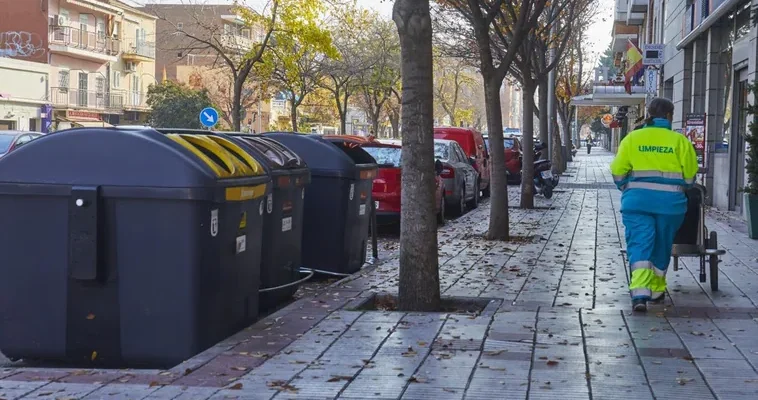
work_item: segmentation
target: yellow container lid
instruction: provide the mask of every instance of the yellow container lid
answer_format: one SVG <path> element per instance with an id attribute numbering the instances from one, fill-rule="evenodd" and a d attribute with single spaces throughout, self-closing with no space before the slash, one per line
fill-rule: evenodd
<path id="1" fill-rule="evenodd" d="M 264 169 L 250 156 L 242 149 L 232 142 L 223 138 L 211 135 L 204 135 L 176 133 L 165 135 L 170 139 L 174 141 L 189 151 L 195 156 L 209 166 L 212 171 L 220 178 L 231 178 L 263 175 Z"/>

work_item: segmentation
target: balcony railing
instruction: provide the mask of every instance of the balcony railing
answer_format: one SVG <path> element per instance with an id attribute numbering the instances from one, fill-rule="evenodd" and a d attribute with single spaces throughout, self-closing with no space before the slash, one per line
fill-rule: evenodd
<path id="1" fill-rule="evenodd" d="M 130 55 L 134 55 L 148 58 L 155 59 L 156 52 L 155 43 L 149 42 L 138 41 L 130 39 L 130 40 L 125 41 L 129 44 L 123 48 L 124 56 Z"/>
<path id="2" fill-rule="evenodd" d="M 49 38 L 50 44 L 59 45 L 112 56 L 119 54 L 121 45 L 119 40 L 110 38 L 98 33 L 86 31 L 66 26 L 49 26 Z"/>
<path id="3" fill-rule="evenodd" d="M 119 91 L 112 91 L 108 93 L 99 91 L 76 89 L 78 88 L 51 87 L 51 103 L 56 106 L 65 107 L 71 107 L 100 110 L 124 109 L 126 93 Z"/>
<path id="4" fill-rule="evenodd" d="M 125 99 L 125 103 L 123 107 L 131 109 L 144 109 L 148 108 L 147 101 L 147 92 L 127 91 L 124 93 Z"/>
<path id="5" fill-rule="evenodd" d="M 220 44 L 224 47 L 231 50 L 247 51 L 253 48 L 253 40 L 249 38 L 243 36 L 231 34 L 222 34 L 219 39 Z"/>

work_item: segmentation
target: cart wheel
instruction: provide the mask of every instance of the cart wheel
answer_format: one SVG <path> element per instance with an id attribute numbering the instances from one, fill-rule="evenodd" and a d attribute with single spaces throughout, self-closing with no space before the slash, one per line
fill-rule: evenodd
<path id="1" fill-rule="evenodd" d="M 718 255 L 709 255 L 710 278 L 710 282 L 711 290 L 714 292 L 718 291 L 718 282 L 719 270 L 718 266 L 719 262 L 719 258 Z M 708 248 L 713 249 L 718 249 L 717 233 L 713 231 L 709 234 L 708 244 Z"/>

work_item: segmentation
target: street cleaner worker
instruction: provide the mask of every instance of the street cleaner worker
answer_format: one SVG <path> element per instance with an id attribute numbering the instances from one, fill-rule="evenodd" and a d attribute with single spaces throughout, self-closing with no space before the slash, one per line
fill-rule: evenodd
<path id="1" fill-rule="evenodd" d="M 643 128 L 630 132 L 619 144 L 617 154 L 611 165 L 611 172 L 618 188 L 622 191 L 621 210 L 631 274 L 630 292 L 634 311 L 647 311 L 647 301 L 660 302 L 664 299 L 666 287 L 666 273 L 670 260 L 672 247 L 677 231 L 683 222 L 687 207 L 686 189 L 693 184 L 699 166 L 694 147 L 685 136 L 672 130 L 674 104 L 665 98 L 654 98 L 647 107 L 648 117 Z"/>

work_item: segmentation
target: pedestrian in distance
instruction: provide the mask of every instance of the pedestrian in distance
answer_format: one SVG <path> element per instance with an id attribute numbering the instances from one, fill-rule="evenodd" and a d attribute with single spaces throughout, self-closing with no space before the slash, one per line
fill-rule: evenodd
<path id="1" fill-rule="evenodd" d="M 621 209 L 631 273 L 630 292 L 634 311 L 647 311 L 647 302 L 662 302 L 665 296 L 667 269 L 670 261 L 673 242 L 677 232 L 683 222 L 687 207 L 686 189 L 693 184 L 698 170 L 698 161 L 693 147 L 686 137 L 672 130 L 674 106 L 670 100 L 663 98 L 655 98 L 647 105 L 648 116 L 644 127 L 630 132 L 619 144 L 617 154 L 611 165 L 611 171 L 616 185 L 622 191 Z"/>
<path id="2" fill-rule="evenodd" d="M 587 152 L 588 156 L 591 152 L 592 144 L 592 138 L 590 137 L 589 136 L 586 142 Z"/>

